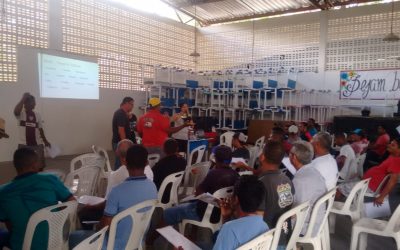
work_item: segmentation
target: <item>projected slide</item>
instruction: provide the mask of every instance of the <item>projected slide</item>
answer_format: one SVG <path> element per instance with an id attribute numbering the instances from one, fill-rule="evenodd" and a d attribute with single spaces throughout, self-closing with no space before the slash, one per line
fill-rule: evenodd
<path id="1" fill-rule="evenodd" d="M 82 60 L 78 60 L 69 58 L 38 53 L 40 93 L 41 97 L 52 98 L 88 99 L 99 99 L 99 86 L 98 82 L 99 76 L 99 68 L 97 63 Z"/>

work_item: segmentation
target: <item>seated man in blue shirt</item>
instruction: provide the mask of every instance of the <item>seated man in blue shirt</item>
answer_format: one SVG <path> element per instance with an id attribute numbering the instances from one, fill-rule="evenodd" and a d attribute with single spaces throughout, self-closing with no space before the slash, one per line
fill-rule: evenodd
<path id="1" fill-rule="evenodd" d="M 119 213 L 140 203 L 148 200 L 157 199 L 157 190 L 155 185 L 151 180 L 147 179 L 144 170 L 148 162 L 148 152 L 142 145 L 134 145 L 127 150 L 126 158 L 127 168 L 130 176 L 122 183 L 114 187 L 109 194 L 104 211 L 103 217 L 102 217 L 98 226 L 98 230 L 99 230 L 106 226 L 110 226 L 113 217 Z M 128 240 L 131 233 L 132 221 L 128 217 L 118 223 L 116 234 L 114 249 L 125 249 Z M 70 235 L 70 248 L 72 248 L 87 237 L 95 232 L 87 232 L 77 231 Z M 107 247 L 108 237 L 106 237 L 103 245 Z M 133 223 L 138 223 L 134 221 Z"/>
<path id="2" fill-rule="evenodd" d="M 26 228 L 31 215 L 37 211 L 48 206 L 55 205 L 59 202 L 64 202 L 75 199 L 70 192 L 59 179 L 55 175 L 43 173 L 39 173 L 39 157 L 32 149 L 26 148 L 22 148 L 15 151 L 13 159 L 13 162 L 17 172 L 17 176 L 10 182 L 4 185 L 0 186 L 0 221 L 5 222 L 10 234 L 8 245 L 11 249 L 22 249 Z M 47 249 L 48 235 L 48 227 L 42 223 L 36 228 L 36 232 L 32 241 L 32 249 Z"/>
<path id="3" fill-rule="evenodd" d="M 257 210 L 263 200 L 265 193 L 265 189 L 263 184 L 256 176 L 244 175 L 237 181 L 234 187 L 234 194 L 232 199 L 223 201 L 221 203 L 221 212 L 224 221 L 225 221 L 232 217 L 236 219 L 224 223 L 219 233 L 215 244 L 213 248 L 215 250 L 231 250 L 235 249 L 269 230 L 267 224 L 265 223 L 261 214 L 257 213 Z"/>

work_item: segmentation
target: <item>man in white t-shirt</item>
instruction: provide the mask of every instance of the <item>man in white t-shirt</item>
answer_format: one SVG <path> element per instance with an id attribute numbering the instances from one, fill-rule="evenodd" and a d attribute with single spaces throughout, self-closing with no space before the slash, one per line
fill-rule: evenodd
<path id="1" fill-rule="evenodd" d="M 122 139 L 117 145 L 116 154 L 119 158 L 122 165 L 115 171 L 111 172 L 108 178 L 108 183 L 105 197 L 105 201 L 94 205 L 86 205 L 78 212 L 78 216 L 81 222 L 84 221 L 98 221 L 102 217 L 105 207 L 108 196 L 113 188 L 124 182 L 129 177 L 129 173 L 126 166 L 126 157 L 128 149 L 134 145 L 132 141 L 128 139 Z M 145 168 L 144 172 L 146 176 L 149 180 L 153 181 L 153 173 L 148 163 Z M 84 229 L 91 229 L 93 225 L 87 225 L 83 224 L 82 227 Z"/>
<path id="2" fill-rule="evenodd" d="M 355 153 L 352 147 L 348 144 L 346 136 L 344 133 L 340 132 L 335 134 L 335 144 L 340 147 L 340 152 L 338 156 L 336 158 L 337 165 L 339 170 L 339 180 L 342 181 L 350 181 L 354 180 L 357 176 L 357 169 L 356 158 Z"/>
<path id="3" fill-rule="evenodd" d="M 313 161 L 314 166 L 320 173 L 324 177 L 326 187 L 328 191 L 335 187 L 338 179 L 338 169 L 336 161 L 329 152 L 331 145 L 331 136 L 327 133 L 323 132 L 319 132 L 312 138 L 311 144 L 313 145 L 315 158 Z"/>
<path id="4" fill-rule="evenodd" d="M 38 154 L 39 158 L 40 169 L 43 169 L 45 167 L 44 146 L 51 147 L 50 143 L 48 141 L 45 136 L 42 124 L 42 119 L 39 113 L 34 110 L 36 104 L 35 97 L 28 93 L 24 93 L 23 97 L 15 107 L 14 110 L 14 114 L 18 121 L 20 139 L 19 143 L 18 148 L 27 147 L 32 149 Z"/>

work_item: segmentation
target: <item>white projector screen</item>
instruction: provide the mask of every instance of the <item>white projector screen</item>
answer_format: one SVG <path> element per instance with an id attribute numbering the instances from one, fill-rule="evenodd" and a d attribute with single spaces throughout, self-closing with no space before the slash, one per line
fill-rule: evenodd
<path id="1" fill-rule="evenodd" d="M 79 60 L 65 57 L 51 55 L 42 53 L 38 53 L 38 66 L 39 74 L 40 96 L 46 98 L 58 98 L 81 99 L 99 99 L 99 68 L 97 63 L 83 60 Z"/>

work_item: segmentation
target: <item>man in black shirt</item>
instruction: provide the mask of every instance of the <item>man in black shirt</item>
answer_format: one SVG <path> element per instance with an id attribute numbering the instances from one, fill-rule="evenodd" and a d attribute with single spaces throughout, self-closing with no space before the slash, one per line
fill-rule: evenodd
<path id="1" fill-rule="evenodd" d="M 186 170 L 185 169 L 187 163 L 185 159 L 178 154 L 178 144 L 176 140 L 172 139 L 169 139 L 164 142 L 163 149 L 166 156 L 157 162 L 152 169 L 154 176 L 153 181 L 159 191 L 161 185 L 165 178 L 171 174 Z M 163 195 L 162 200 L 168 201 L 171 187 L 166 186 L 167 191 Z"/>
<path id="2" fill-rule="evenodd" d="M 248 160 L 250 159 L 250 155 L 249 150 L 245 147 L 246 137 L 243 133 L 235 133 L 232 140 L 232 146 L 234 149 L 232 153 L 232 157 L 235 158 L 242 158 L 246 160 Z"/>
<path id="3" fill-rule="evenodd" d="M 116 150 L 118 142 L 124 139 L 129 139 L 131 133 L 129 119 L 128 115 L 132 110 L 134 106 L 134 102 L 133 98 L 129 97 L 125 97 L 122 101 L 118 110 L 114 112 L 112 123 L 112 129 L 113 133 L 112 142 L 112 146 L 114 151 Z M 118 157 L 116 157 L 114 168 L 115 171 L 120 165 L 120 163 Z"/>

